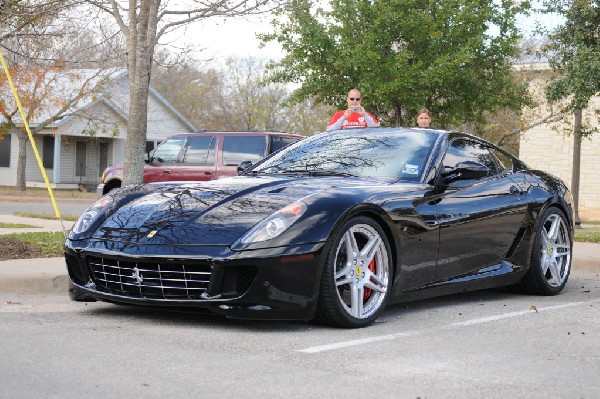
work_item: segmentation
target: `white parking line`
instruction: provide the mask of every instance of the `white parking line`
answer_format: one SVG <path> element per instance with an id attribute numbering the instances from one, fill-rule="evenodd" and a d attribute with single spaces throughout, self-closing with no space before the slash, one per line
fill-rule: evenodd
<path id="1" fill-rule="evenodd" d="M 527 315 L 536 312 L 531 310 L 526 310 L 522 311 L 512 312 L 498 315 L 472 319 L 460 322 L 453 323 L 435 328 L 422 330 L 415 330 L 380 336 L 374 336 L 366 338 L 339 342 L 323 345 L 310 347 L 298 350 L 298 352 L 311 354 L 335 350 L 349 347 L 362 345 L 377 342 L 397 339 L 416 335 L 441 330 L 449 330 L 462 327 L 480 324 L 516 317 Z M 537 312 L 551 311 L 578 306 L 589 305 L 600 302 L 600 298 L 596 300 L 567 303 L 563 304 L 537 308 Z"/>

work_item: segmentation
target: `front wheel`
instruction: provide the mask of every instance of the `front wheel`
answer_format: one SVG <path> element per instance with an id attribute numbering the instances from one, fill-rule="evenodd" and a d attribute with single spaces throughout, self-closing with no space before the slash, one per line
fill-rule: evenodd
<path id="1" fill-rule="evenodd" d="M 391 258 L 390 245 L 381 227 L 372 219 L 360 216 L 347 221 L 335 237 L 324 266 L 320 289 L 320 294 L 316 318 L 320 321 L 337 326 L 354 328 L 367 326 L 375 321 L 385 307 L 389 295 L 391 278 Z"/>
<path id="2" fill-rule="evenodd" d="M 563 212 L 557 208 L 551 207 L 546 210 L 542 216 L 535 238 L 532 252 L 530 268 L 519 285 L 525 292 L 543 295 L 556 295 L 564 288 L 569 276 L 572 258 L 572 231 Z"/>

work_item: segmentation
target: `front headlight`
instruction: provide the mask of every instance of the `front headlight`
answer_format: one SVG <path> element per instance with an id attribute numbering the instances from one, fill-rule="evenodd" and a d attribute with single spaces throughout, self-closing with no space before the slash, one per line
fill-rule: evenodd
<path id="1" fill-rule="evenodd" d="M 240 243 L 244 244 L 260 242 L 272 239 L 280 235 L 285 231 L 306 212 L 307 206 L 303 201 L 297 201 L 283 208 L 264 219 L 256 225 L 239 240 Z"/>
<path id="2" fill-rule="evenodd" d="M 114 200 L 111 196 L 104 196 L 87 209 L 79 218 L 71 230 L 70 236 L 73 234 L 78 234 L 87 231 L 94 222 L 103 211 L 112 204 Z"/>

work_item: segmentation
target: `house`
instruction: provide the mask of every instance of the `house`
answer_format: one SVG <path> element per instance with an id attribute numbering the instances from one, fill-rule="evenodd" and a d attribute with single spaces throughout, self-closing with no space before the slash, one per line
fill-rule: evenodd
<path id="1" fill-rule="evenodd" d="M 545 170 L 562 179 L 570 188 L 572 183 L 572 170 L 574 141 L 572 133 L 574 115 L 556 115 L 558 116 L 522 132 L 520 139 L 519 157 L 532 168 Z M 596 133 L 585 139 L 581 142 L 579 197 L 578 205 L 579 215 L 580 220 L 600 220 L 600 159 L 600 133 Z M 530 91 L 534 96 L 538 104 L 534 109 L 524 111 L 525 125 L 537 120 L 543 120 L 549 117 L 553 110 L 552 106 L 546 102 L 543 93 L 543 89 L 551 75 L 548 64 L 539 63 L 519 66 L 519 70 L 529 78 Z M 600 97 L 596 96 L 592 98 L 587 108 L 583 112 L 583 124 L 600 129 L 599 114 L 595 111 L 600 109 Z"/>
<path id="2" fill-rule="evenodd" d="M 42 111 L 28 121 L 32 129 L 39 125 L 65 103 L 58 100 L 63 96 L 68 97 L 68 89 L 96 84 L 90 92 L 68 110 L 62 118 L 48 125 L 34 135 L 35 143 L 46 170 L 47 177 L 54 188 L 67 189 L 86 187 L 93 187 L 99 183 L 102 172 L 108 165 L 123 163 L 128 117 L 129 91 L 128 71 L 120 69 L 107 72 L 101 80 L 96 70 L 81 70 L 52 80 L 51 88 L 53 101 L 46 102 Z M 167 137 L 174 134 L 197 131 L 196 126 L 179 112 L 151 86 L 148 107 L 147 144 L 146 149 L 150 150 Z M 18 147 L 19 142 L 16 132 L 13 130 L 0 136 L 0 186 L 16 186 Z M 26 182 L 27 187 L 43 187 L 45 183 L 30 142 L 27 143 Z M 15 124 L 19 127 L 24 126 L 20 119 Z M 12 93 L 4 91 L 2 97 Z"/>

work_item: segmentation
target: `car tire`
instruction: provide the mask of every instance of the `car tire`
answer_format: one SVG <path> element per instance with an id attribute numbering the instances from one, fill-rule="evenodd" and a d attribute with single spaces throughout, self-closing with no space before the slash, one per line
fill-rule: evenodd
<path id="1" fill-rule="evenodd" d="M 556 295 L 563 289 L 568 279 L 571 267 L 572 255 L 572 229 L 564 213 L 556 207 L 550 207 L 543 214 L 539 223 L 533 245 L 529 269 L 519 284 L 519 288 L 526 293 L 542 295 Z"/>
<path id="2" fill-rule="evenodd" d="M 316 320 L 325 324 L 342 327 L 353 328 L 365 327 L 373 323 L 385 308 L 390 292 L 392 278 L 391 257 L 390 245 L 385 234 L 380 226 L 371 218 L 360 216 L 351 219 L 345 223 L 335 236 L 325 262 L 321 280 L 319 298 L 316 315 Z"/>

